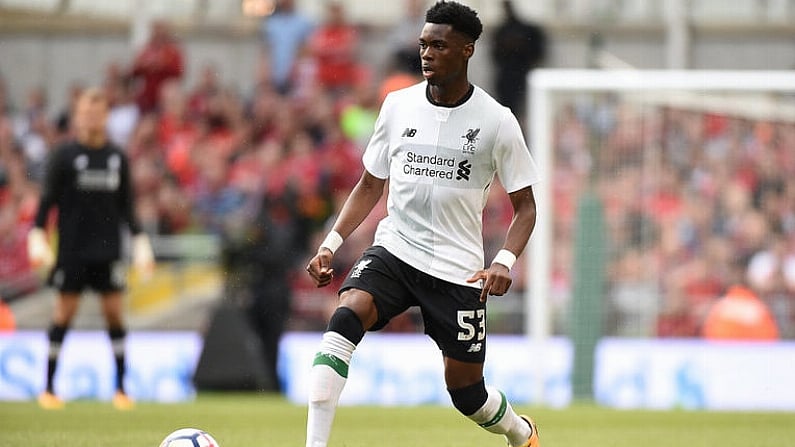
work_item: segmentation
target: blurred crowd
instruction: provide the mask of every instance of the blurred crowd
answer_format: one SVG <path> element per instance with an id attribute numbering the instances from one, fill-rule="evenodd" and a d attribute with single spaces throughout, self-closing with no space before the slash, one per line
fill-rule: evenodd
<path id="1" fill-rule="evenodd" d="M 564 100 L 555 118 L 555 164 L 554 183 L 555 237 L 555 296 L 560 325 L 565 325 L 563 313 L 569 294 L 577 205 L 582 193 L 593 191 L 602 202 L 607 233 L 607 331 L 613 335 L 679 337 L 693 337 L 703 334 L 703 324 L 711 308 L 733 286 L 747 286 L 773 312 L 781 337 L 795 337 L 795 150 L 795 122 L 791 119 L 751 119 L 740 111 L 721 114 L 660 104 L 634 102 L 625 96 L 589 95 Z M 739 308 L 739 318 L 753 319 L 753 313 Z M 757 98 L 738 96 L 737 102 L 753 101 Z"/>

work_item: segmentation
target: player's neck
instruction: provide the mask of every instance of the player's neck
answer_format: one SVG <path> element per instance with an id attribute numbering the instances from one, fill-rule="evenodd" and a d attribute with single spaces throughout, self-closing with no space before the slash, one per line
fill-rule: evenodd
<path id="1" fill-rule="evenodd" d="M 107 136 L 103 133 L 88 133 L 90 134 L 79 135 L 77 139 L 78 143 L 86 147 L 93 149 L 99 149 L 105 146 L 107 142 Z"/>
<path id="2" fill-rule="evenodd" d="M 443 106 L 453 106 L 461 104 L 464 99 L 469 96 L 472 88 L 473 88 L 466 77 L 459 80 L 443 85 L 430 85 L 427 91 L 429 99 L 433 104 Z"/>

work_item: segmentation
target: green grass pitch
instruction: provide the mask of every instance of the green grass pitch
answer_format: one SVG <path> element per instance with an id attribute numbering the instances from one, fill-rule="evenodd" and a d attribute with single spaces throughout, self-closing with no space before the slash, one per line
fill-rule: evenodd
<path id="1" fill-rule="evenodd" d="M 132 411 L 118 412 L 108 402 L 71 401 L 63 411 L 43 411 L 34 403 L 0 403 L 0 447 L 157 447 L 164 436 L 175 429 L 189 426 L 201 428 L 211 433 L 223 447 L 273 447 L 302 446 L 304 442 L 305 407 L 290 404 L 280 397 L 258 394 L 202 394 L 194 402 L 178 404 L 141 403 Z M 617 411 L 589 405 L 577 405 L 561 410 L 519 406 L 518 411 L 530 414 L 538 421 L 543 447 L 736 447 L 781 447 L 795 443 L 795 413 L 753 413 L 678 411 Z M 337 447 L 428 446 L 473 447 L 504 446 L 503 440 L 478 428 L 450 407 L 422 406 L 393 408 L 371 407 L 343 407 L 339 409 L 330 445 Z"/>

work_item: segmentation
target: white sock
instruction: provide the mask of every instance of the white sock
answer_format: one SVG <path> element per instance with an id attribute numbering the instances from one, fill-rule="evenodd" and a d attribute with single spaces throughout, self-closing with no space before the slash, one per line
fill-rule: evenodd
<path id="1" fill-rule="evenodd" d="M 354 344 L 338 333 L 329 331 L 325 333 L 314 361 L 310 375 L 310 383 L 307 428 L 306 447 L 323 447 L 327 445 L 337 405 L 348 375 L 348 369 L 353 351 L 357 348 Z"/>
<path id="2" fill-rule="evenodd" d="M 483 406 L 474 413 L 468 417 L 472 420 L 491 433 L 501 434 L 505 435 L 506 439 L 511 446 L 515 447 L 524 445 L 532 434 L 532 430 L 526 422 L 516 414 L 503 394 L 495 388 L 491 386 L 487 387 L 488 397 Z"/>

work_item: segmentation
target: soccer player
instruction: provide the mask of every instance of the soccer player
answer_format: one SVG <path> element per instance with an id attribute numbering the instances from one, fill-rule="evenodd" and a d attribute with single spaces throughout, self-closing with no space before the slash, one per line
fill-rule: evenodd
<path id="1" fill-rule="evenodd" d="M 116 391 L 112 404 L 119 409 L 132 409 L 133 403 L 124 390 L 126 332 L 122 316 L 126 273 L 121 258 L 121 225 L 126 224 L 133 235 L 132 247 L 134 265 L 142 275 L 149 275 L 153 267 L 153 256 L 148 238 L 141 230 L 134 212 L 129 164 L 126 155 L 108 140 L 105 127 L 109 109 L 108 101 L 101 89 L 89 88 L 81 95 L 76 104 L 74 112 L 76 139 L 56 149 L 51 156 L 35 223 L 28 236 L 28 253 L 33 266 L 53 267 L 49 281 L 58 291 L 52 322 L 48 332 L 49 348 L 45 391 L 39 396 L 39 404 L 46 409 L 63 408 L 63 402 L 54 392 L 53 379 L 62 342 L 78 307 L 81 292 L 88 287 L 101 294 L 101 305 L 111 343 L 116 366 Z M 58 212 L 58 241 L 57 260 L 53 255 L 48 243 L 45 228 L 49 212 L 54 206 Z"/>
<path id="2" fill-rule="evenodd" d="M 420 307 L 427 333 L 441 350 L 444 363 L 444 379 L 455 408 L 489 432 L 503 435 L 511 446 L 537 447 L 540 439 L 533 420 L 516 414 L 500 390 L 484 385 L 483 370 L 486 346 L 486 297 L 505 295 L 511 284 L 510 268 L 524 248 L 535 225 L 536 205 L 531 187 L 540 179 L 515 117 L 481 89 L 469 83 L 467 69 L 483 27 L 475 11 L 454 1 L 439 1 L 426 12 L 426 21 L 418 40 L 424 82 L 389 94 L 381 109 L 373 135 L 363 156 L 364 172 L 345 203 L 332 229 L 306 268 L 318 287 L 329 285 L 334 273 L 330 266 L 335 251 L 371 211 L 383 193 L 388 178 L 388 215 L 379 224 L 373 245 L 364 252 L 341 286 L 338 306 L 331 317 L 311 370 L 306 447 L 326 447 L 340 394 L 345 383 L 352 354 L 366 332 L 382 328 L 392 318 L 413 306 Z M 495 173 L 508 191 L 514 214 L 502 249 L 488 266 L 484 268 L 482 213 Z"/>

